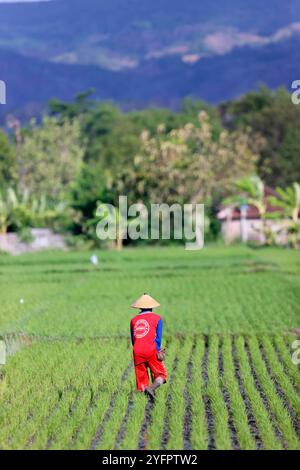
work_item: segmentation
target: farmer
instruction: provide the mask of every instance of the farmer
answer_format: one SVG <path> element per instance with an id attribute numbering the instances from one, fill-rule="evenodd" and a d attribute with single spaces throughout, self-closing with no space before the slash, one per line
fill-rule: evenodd
<path id="1" fill-rule="evenodd" d="M 130 326 L 133 349 L 133 354 L 136 378 L 137 390 L 143 392 L 153 401 L 154 400 L 155 390 L 167 380 L 167 373 L 164 364 L 165 351 L 161 349 L 162 335 L 162 321 L 161 317 L 153 312 L 152 309 L 161 305 L 146 293 L 133 303 L 131 307 L 140 309 L 140 311 L 131 321 Z M 149 382 L 148 368 L 150 369 L 152 381 L 151 385 Z"/>

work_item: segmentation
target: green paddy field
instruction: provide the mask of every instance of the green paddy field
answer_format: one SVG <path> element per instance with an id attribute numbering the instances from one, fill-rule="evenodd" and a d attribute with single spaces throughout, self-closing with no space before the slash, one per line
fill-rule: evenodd
<path id="1" fill-rule="evenodd" d="M 300 368 L 291 360 L 297 351 L 295 342 L 300 332 L 300 252 L 280 249 L 253 249 L 246 247 L 210 246 L 201 251 L 186 252 L 183 248 L 159 248 L 125 249 L 121 252 L 98 251 L 99 266 L 92 265 L 89 252 L 53 252 L 15 257 L 0 255 L 0 336 L 5 339 L 9 355 L 5 366 L 0 366 L 0 449 L 300 449 Z M 148 404 L 144 396 L 136 393 L 129 338 L 129 321 L 135 312 L 128 306 L 143 292 L 148 292 L 162 303 L 159 312 L 164 320 L 164 343 L 167 348 L 168 383 L 159 389 L 155 405 Z"/>

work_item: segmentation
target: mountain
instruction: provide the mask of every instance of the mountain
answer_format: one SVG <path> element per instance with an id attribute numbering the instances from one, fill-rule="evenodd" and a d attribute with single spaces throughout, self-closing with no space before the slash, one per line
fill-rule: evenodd
<path id="1" fill-rule="evenodd" d="M 19 109 L 25 115 L 30 115 L 41 109 L 51 97 L 70 99 L 77 93 L 89 87 L 95 87 L 97 98 L 114 100 L 125 107 L 138 107 L 151 104 L 176 106 L 181 98 L 188 95 L 200 97 L 214 103 L 237 96 L 263 82 L 272 87 L 283 85 L 290 87 L 291 82 L 300 77 L 299 63 L 300 19 L 299 0 L 267 0 L 263 2 L 256 0 L 220 0 L 216 2 L 208 0 L 126 0 L 62 0 L 54 0 L 46 2 L 20 3 L 0 3 L 0 79 L 5 80 L 7 85 L 7 105 L 0 108 L 1 113 Z"/>
<path id="2" fill-rule="evenodd" d="M 278 41 L 300 31 L 300 20 L 299 1 L 267 0 L 263 2 L 256 0 L 220 0 L 216 3 L 209 0 L 125 0 L 84 0 L 53 0 L 48 2 L 7 4 L 0 4 L 0 47 L 7 48 L 24 55 L 61 63 L 92 64 L 113 70 L 136 67 L 144 59 L 159 58 L 167 56 L 179 56 L 185 60 L 195 60 L 206 55 L 227 53 L 236 47 L 247 45 L 262 46 L 271 41 Z"/>

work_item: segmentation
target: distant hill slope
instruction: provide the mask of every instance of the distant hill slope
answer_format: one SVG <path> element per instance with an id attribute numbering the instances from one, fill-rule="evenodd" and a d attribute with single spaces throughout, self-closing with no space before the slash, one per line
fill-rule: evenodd
<path id="1" fill-rule="evenodd" d="M 233 48 L 249 44 L 263 46 L 270 41 L 277 41 L 295 32 L 292 25 L 300 22 L 299 0 L 290 0 L 286 3 L 282 0 L 220 0 L 216 2 L 208 0 L 127 0 L 53 0 L 48 2 L 36 3 L 0 4 L 0 46 L 25 55 L 65 63 L 95 64 L 113 70 L 135 67 L 143 60 L 149 58 L 158 58 L 175 55 L 183 58 L 187 56 L 227 53 Z"/>
<path id="2" fill-rule="evenodd" d="M 214 104 L 240 95 L 256 86 L 259 82 L 263 82 L 274 88 L 282 84 L 289 88 L 293 80 L 300 77 L 300 38 L 271 45 L 257 50 L 248 47 L 235 50 L 228 55 L 205 58 L 192 65 L 184 64 L 179 58 L 173 57 L 144 61 L 136 68 L 119 72 L 104 70 L 94 66 L 55 64 L 37 59 L 27 58 L 7 50 L 0 50 L 1 75 L 7 84 L 7 104 L 0 107 L 1 115 L 12 110 L 25 117 L 38 113 L 50 98 L 55 97 L 66 100 L 72 99 L 76 93 L 93 86 L 96 90 L 95 97 L 101 99 L 112 100 L 126 108 L 139 107 L 150 105 L 162 105 L 176 107 L 180 99 L 186 96 L 200 97 Z M 291 55 L 294 60 L 290 60 Z"/>
<path id="3" fill-rule="evenodd" d="M 291 82 L 300 77 L 299 65 L 300 17 L 299 0 L 284 1 L 280 0 L 222 0 L 215 2 L 207 0 L 60 0 L 53 0 L 48 2 L 7 4 L 0 3 L 0 79 L 7 81 L 8 105 L 0 107 L 0 114 L 16 108 L 26 116 L 40 109 L 53 95 L 62 99 L 71 99 L 74 94 L 91 86 L 96 87 L 97 97 L 116 101 L 125 106 L 140 106 L 151 104 L 162 104 L 175 107 L 181 98 L 187 95 L 199 96 L 214 103 L 239 95 L 263 81 L 273 87 L 283 84 L 289 87 Z"/>

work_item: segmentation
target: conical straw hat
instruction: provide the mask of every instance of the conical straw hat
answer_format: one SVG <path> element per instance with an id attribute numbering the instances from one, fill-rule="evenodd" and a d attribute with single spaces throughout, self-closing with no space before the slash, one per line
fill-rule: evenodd
<path id="1" fill-rule="evenodd" d="M 159 307 L 160 305 L 158 302 L 149 295 L 145 293 L 134 302 L 130 307 L 142 309 L 147 308 L 152 308 Z"/>

